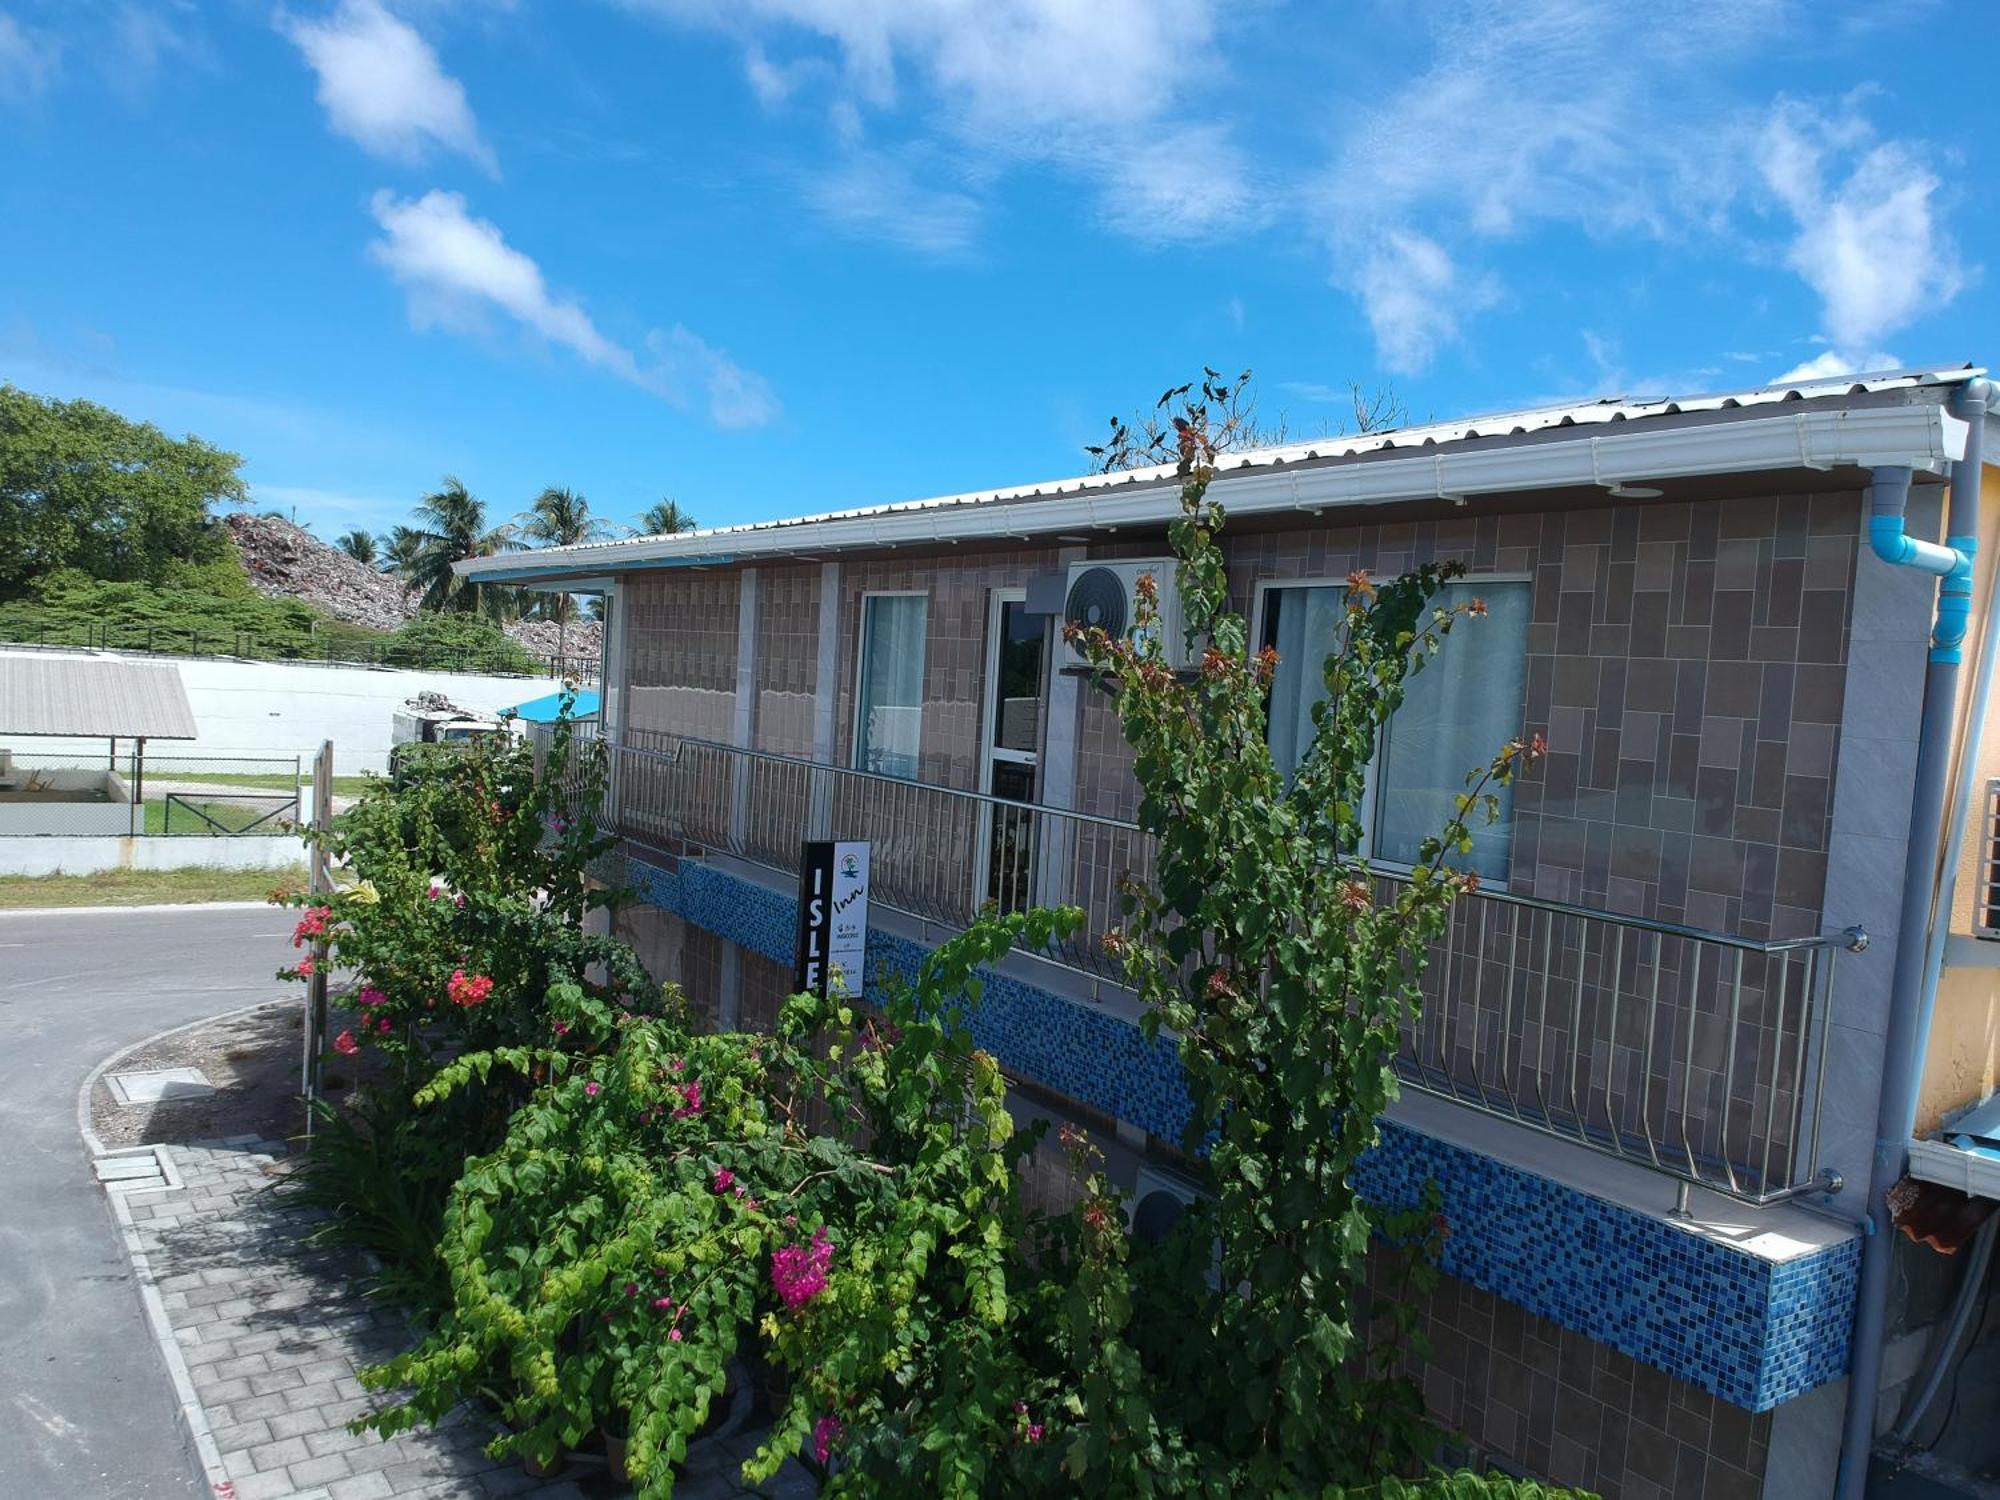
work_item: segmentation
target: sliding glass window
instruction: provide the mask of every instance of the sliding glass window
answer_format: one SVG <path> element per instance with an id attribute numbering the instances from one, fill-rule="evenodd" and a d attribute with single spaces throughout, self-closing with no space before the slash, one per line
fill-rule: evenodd
<path id="1" fill-rule="evenodd" d="M 922 594 L 868 594 L 863 597 L 857 696 L 855 763 L 859 769 L 914 780 L 918 776 L 928 597 Z"/>

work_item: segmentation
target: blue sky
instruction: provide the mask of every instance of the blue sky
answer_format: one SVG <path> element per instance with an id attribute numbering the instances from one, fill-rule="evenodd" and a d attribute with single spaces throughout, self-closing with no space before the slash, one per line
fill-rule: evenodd
<path id="1" fill-rule="evenodd" d="M 463 477 L 501 520 L 549 483 L 573 486 L 618 520 L 669 494 L 709 524 L 1071 474 L 1112 411 L 1129 411 L 1205 364 L 1258 372 L 1262 413 L 1305 435 L 1339 427 L 1350 381 L 1391 385 L 1418 419 L 1598 394 L 1742 388 L 1797 370 L 2000 359 L 2000 159 L 1983 117 L 2000 40 L 2000 7 L 1977 0 L 1736 0 L 1641 6 L 1605 0 L 637 0 L 0 0 L 0 381 L 105 403 L 241 451 L 261 506 L 296 509 L 323 534 L 392 524 L 447 471 Z"/>

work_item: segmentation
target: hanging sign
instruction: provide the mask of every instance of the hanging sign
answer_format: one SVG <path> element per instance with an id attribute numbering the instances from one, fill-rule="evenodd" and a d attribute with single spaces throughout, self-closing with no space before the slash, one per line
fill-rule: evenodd
<path id="1" fill-rule="evenodd" d="M 864 988 L 870 849 L 866 841 L 807 841 L 802 845 L 794 981 L 795 991 L 825 995 L 834 975 L 838 975 L 845 993 L 859 997 Z"/>

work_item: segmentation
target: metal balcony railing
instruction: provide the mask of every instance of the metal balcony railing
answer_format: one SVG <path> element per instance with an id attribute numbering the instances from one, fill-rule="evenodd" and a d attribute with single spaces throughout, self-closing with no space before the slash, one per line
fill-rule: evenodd
<path id="1" fill-rule="evenodd" d="M 1817 1160 L 1827 1029 L 1838 952 L 1866 945 L 1860 932 L 1766 942 L 1485 889 L 1456 902 L 1447 931 L 1432 945 L 1421 1014 L 1406 1026 L 1397 1068 L 1407 1085 L 1756 1205 L 1839 1186 Z M 1121 888 L 1154 878 L 1156 841 L 1135 824 L 669 735 L 647 734 L 644 744 L 608 745 L 607 819 L 624 838 L 682 856 L 719 853 L 791 874 L 805 838 L 869 840 L 872 901 L 945 929 L 963 929 L 987 906 L 1072 905 L 1084 911 L 1084 924 L 1057 948 L 1029 956 L 1115 983 L 1121 971 L 1102 941 L 1122 921 Z M 1379 869 L 1384 888 L 1405 876 Z"/>

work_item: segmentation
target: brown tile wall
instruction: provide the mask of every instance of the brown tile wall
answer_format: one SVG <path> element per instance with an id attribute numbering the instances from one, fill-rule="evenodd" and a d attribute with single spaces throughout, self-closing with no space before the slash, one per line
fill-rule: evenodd
<path id="1" fill-rule="evenodd" d="M 818 655 L 820 572 L 817 566 L 759 569 L 756 664 L 757 694 L 753 723 L 755 748 L 777 754 L 803 757 L 811 755 Z"/>
<path id="2" fill-rule="evenodd" d="M 743 1031 L 765 1033 L 775 1030 L 780 1008 L 792 992 L 793 971 L 790 966 L 746 949 L 738 949 L 739 997 L 738 1028 Z"/>
<path id="3" fill-rule="evenodd" d="M 664 732 L 720 742 L 730 741 L 734 719 L 739 583 L 734 572 L 704 572 L 640 578 L 633 583 L 625 606 L 629 612 L 629 726 L 639 732 Z"/>
<path id="4" fill-rule="evenodd" d="M 977 789 L 987 617 L 991 589 L 1021 586 L 1032 576 L 1058 567 L 1052 548 L 999 552 L 964 552 L 859 562 L 843 566 L 841 577 L 840 670 L 835 733 L 837 762 L 852 765 L 854 750 L 854 692 L 863 592 L 924 590 L 929 595 L 919 781 L 966 790 Z"/>
<path id="5" fill-rule="evenodd" d="M 679 985 L 695 1011 L 712 1028 L 720 1014 L 720 965 L 724 939 L 639 900 L 618 908 L 613 917 L 613 934 L 630 944 L 651 977 L 658 983 Z"/>
<path id="6" fill-rule="evenodd" d="M 1547 1480 L 1600 1493 L 1607 1500 L 1671 1500 L 1701 1495 L 1706 1500 L 1758 1500 L 1764 1486 L 1772 1417 L 1750 1413 L 1454 1278 L 1445 1277 L 1427 1305 L 1425 1324 L 1433 1354 L 1423 1365 L 1411 1364 L 1433 1417 L 1477 1451 L 1501 1456 Z"/>

